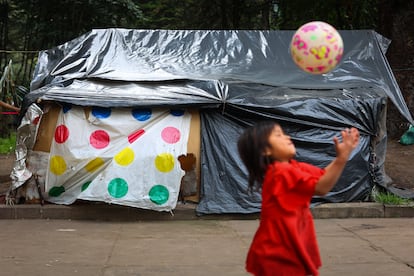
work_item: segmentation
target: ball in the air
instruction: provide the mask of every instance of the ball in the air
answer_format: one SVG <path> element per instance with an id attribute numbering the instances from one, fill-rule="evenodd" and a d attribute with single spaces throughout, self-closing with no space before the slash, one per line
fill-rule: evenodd
<path id="1" fill-rule="evenodd" d="M 293 35 L 290 46 L 290 52 L 296 65 L 306 72 L 313 74 L 323 74 L 332 71 L 339 63 L 342 57 L 343 51 L 343 42 L 342 38 L 336 29 L 327 23 L 320 21 L 314 21 L 302 25 Z"/>

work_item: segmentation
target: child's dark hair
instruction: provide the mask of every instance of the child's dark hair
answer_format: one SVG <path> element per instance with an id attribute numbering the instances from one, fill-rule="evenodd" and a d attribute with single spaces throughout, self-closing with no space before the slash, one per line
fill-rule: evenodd
<path id="1" fill-rule="evenodd" d="M 270 146 L 268 140 L 271 133 L 275 126 L 280 125 L 274 121 L 262 121 L 245 129 L 245 130 L 239 138 L 238 143 L 238 152 L 248 172 L 248 185 L 250 191 L 256 188 L 261 188 L 267 167 L 272 161 L 269 157 L 264 154 L 266 147 Z"/>

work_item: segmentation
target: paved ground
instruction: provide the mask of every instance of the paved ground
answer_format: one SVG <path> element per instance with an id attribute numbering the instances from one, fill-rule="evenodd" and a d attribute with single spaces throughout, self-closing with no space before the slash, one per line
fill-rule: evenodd
<path id="1" fill-rule="evenodd" d="M 244 261 L 250 242 L 258 224 L 257 215 L 236 217 L 228 216 L 213 216 L 201 219 L 197 218 L 193 213 L 194 206 L 180 207 L 173 218 L 167 213 L 158 214 L 154 221 L 154 212 L 138 212 L 134 209 L 117 206 L 95 205 L 85 208 L 81 205 L 65 206 L 49 204 L 42 206 L 38 204 L 13 206 L 0 205 L 0 276 L 7 275 L 104 275 L 247 275 L 244 270 Z M 373 203 L 356 204 L 323 205 L 313 210 L 315 217 L 324 219 L 315 219 L 323 263 L 321 271 L 322 276 L 340 275 L 367 276 L 397 275 L 402 276 L 414 275 L 414 208 L 395 207 L 391 208 Z M 387 162 L 396 168 L 386 173 L 400 177 L 413 177 L 411 156 L 412 146 L 405 147 L 393 144 L 393 148 L 386 154 L 394 156 Z M 14 156 L 0 156 L 0 178 L 10 167 Z M 414 183 L 404 181 L 407 189 L 414 187 Z M 341 217 L 346 219 L 331 219 Z"/>
<path id="2" fill-rule="evenodd" d="M 118 222 L 63 220 L 0 220 L 0 238 L 1 242 L 0 259 L 0 275 L 46 275 L 104 275 L 170 275 L 247 275 L 244 269 L 244 262 L 248 248 L 258 224 L 258 220 L 194 220 Z M 414 275 L 414 218 L 398 219 L 320 219 L 315 221 L 323 264 L 321 276 L 351 275 L 356 276 L 384 276 L 394 275 L 403 276 Z"/>

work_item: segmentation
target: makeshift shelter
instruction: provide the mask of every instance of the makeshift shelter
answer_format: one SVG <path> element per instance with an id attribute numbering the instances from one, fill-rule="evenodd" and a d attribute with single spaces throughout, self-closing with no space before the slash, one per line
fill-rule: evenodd
<path id="1" fill-rule="evenodd" d="M 315 197 L 312 203 L 366 201 L 374 185 L 386 185 L 384 166 L 387 136 L 386 125 L 386 105 L 389 98 L 408 121 L 412 119 L 385 57 L 385 53 L 390 41 L 372 30 L 340 31 L 344 44 L 344 53 L 340 65 L 332 72 L 322 75 L 310 75 L 298 69 L 291 59 L 288 47 L 294 31 L 230 31 L 97 29 L 55 48 L 40 52 L 30 91 L 26 98 L 19 130 L 16 167 L 12 173 L 14 190 L 31 182 L 36 184 L 45 200 L 61 204 L 70 204 L 79 199 L 99 201 L 169 212 L 175 208 L 184 174 L 183 166 L 193 173 L 193 182 L 198 180 L 199 192 L 191 199 L 198 202 L 197 214 L 226 213 L 251 213 L 260 211 L 260 193 L 247 194 L 247 174 L 238 156 L 236 145 L 238 137 L 245 127 L 259 120 L 277 119 L 293 139 L 297 149 L 297 159 L 322 167 L 326 166 L 335 156 L 333 139 L 341 129 L 351 126 L 358 128 L 361 134 L 361 143 L 351 156 L 342 176 L 332 191 L 326 197 Z M 179 157 L 192 153 L 196 164 L 178 163 Z"/>

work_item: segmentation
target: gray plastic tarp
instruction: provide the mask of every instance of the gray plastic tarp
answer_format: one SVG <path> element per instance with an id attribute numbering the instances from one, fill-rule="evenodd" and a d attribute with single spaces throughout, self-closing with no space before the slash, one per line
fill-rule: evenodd
<path id="1" fill-rule="evenodd" d="M 113 80 L 133 82 L 140 81 L 201 80 L 219 80 L 232 79 L 275 86 L 310 89 L 331 89 L 375 86 L 383 90 L 409 122 L 413 120 L 396 81 L 385 57 L 385 53 L 390 41 L 372 30 L 347 30 L 339 31 L 344 41 L 344 53 L 340 66 L 330 73 L 322 75 L 311 75 L 302 71 L 293 63 L 288 50 L 293 31 L 203 31 L 107 29 L 103 30 L 94 30 L 80 37 L 55 48 L 41 52 L 31 85 L 32 91 L 46 85 L 59 86 L 67 86 L 67 82 L 76 79 L 92 79 Z M 88 103 L 91 94 L 87 94 L 81 101 Z M 83 96 L 80 92 L 76 100 Z M 225 100 L 224 94 L 220 97 Z"/>
<path id="2" fill-rule="evenodd" d="M 386 115 L 386 97 L 372 89 L 358 89 L 351 91 L 338 90 L 312 91 L 293 91 L 287 88 L 268 88 L 268 91 L 262 90 L 253 92 L 248 86 L 239 90 L 245 92 L 232 94 L 237 98 L 230 97 L 229 102 L 223 113 L 213 110 L 202 112 L 202 119 L 202 199 L 197 208 L 198 213 L 202 214 L 217 213 L 245 213 L 258 212 L 260 208 L 260 194 L 250 195 L 246 193 L 246 178 L 247 174 L 238 155 L 236 142 L 244 127 L 253 124 L 256 120 L 276 119 L 291 137 L 297 149 L 297 159 L 323 168 L 334 158 L 335 153 L 332 137 L 338 136 L 340 130 L 349 126 L 355 126 L 360 130 L 361 138 L 359 146 L 353 153 L 341 177 L 333 190 L 324 197 L 314 197 L 312 203 L 367 201 L 374 184 L 384 185 L 386 180 L 384 168 L 386 141 L 385 123 Z M 231 102 L 237 102 L 244 96 L 248 98 L 254 95 L 255 103 L 248 106 L 241 106 Z"/>

